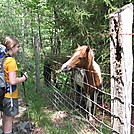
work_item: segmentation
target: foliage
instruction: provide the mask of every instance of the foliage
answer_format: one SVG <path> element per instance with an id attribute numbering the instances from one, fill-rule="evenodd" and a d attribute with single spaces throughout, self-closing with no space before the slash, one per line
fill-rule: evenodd
<path id="1" fill-rule="evenodd" d="M 35 117 L 34 120 L 41 125 L 41 122 L 39 123 L 39 120 L 43 113 L 40 111 L 38 114 L 38 110 L 42 110 L 36 103 L 37 99 L 41 103 L 42 108 L 44 108 L 43 98 L 40 100 L 39 95 L 34 94 L 35 86 L 35 70 L 34 47 L 34 36 L 37 32 L 39 36 L 38 39 L 41 64 L 41 75 L 40 77 L 42 81 L 44 61 L 47 56 L 52 57 L 53 54 L 60 55 L 70 55 L 78 45 L 75 44 L 79 43 L 81 45 L 85 44 L 90 46 L 94 49 L 95 55 L 95 59 L 100 65 L 104 72 L 110 74 L 110 53 L 109 36 L 107 35 L 109 32 L 109 14 L 120 8 L 126 4 L 131 2 L 134 4 L 133 0 L 79 0 L 25 0 L 0 0 L 0 18 L 1 16 L 0 25 L 0 35 L 1 37 L 0 42 L 2 43 L 3 38 L 7 36 L 13 36 L 19 39 L 20 45 L 20 53 L 17 58 L 18 62 L 19 69 L 23 71 L 27 71 L 29 75 L 29 81 L 26 85 L 27 89 L 29 89 L 28 94 L 29 98 L 30 108 L 32 110 L 31 114 Z M 108 81 L 110 79 L 104 78 Z M 46 90 L 43 86 L 42 89 Z M 35 100 L 33 99 L 37 96 Z"/>
<path id="2" fill-rule="evenodd" d="M 58 39 L 55 43 L 56 38 L 59 38 L 62 46 L 60 46 L 61 52 L 66 51 L 66 48 L 72 49 L 76 48 L 76 43 L 83 44 L 87 44 L 92 46 L 100 52 L 101 47 L 103 43 L 106 47 L 110 46 L 107 41 L 109 37 L 108 36 L 90 37 L 84 37 L 87 35 L 97 35 L 102 34 L 109 33 L 109 17 L 108 19 L 109 14 L 117 9 L 130 2 L 133 2 L 130 0 L 125 1 L 107 0 L 87 0 L 83 1 L 67 0 L 63 1 L 57 0 L 48 0 L 44 1 L 40 0 L 3 0 L 0 5 L 1 9 L 1 32 L 0 30 L 1 37 L 10 36 L 15 36 L 19 39 L 21 45 L 21 38 L 24 36 L 25 49 L 32 49 L 33 43 L 32 38 L 33 40 L 34 33 L 39 33 L 40 36 L 39 39 L 40 44 L 43 45 L 42 48 L 49 46 L 53 49 L 59 49 Z M 59 37 L 67 37 L 65 39 Z M 68 38 L 72 36 L 74 38 Z M 107 43 L 104 44 L 104 40 Z M 97 54 L 100 56 L 100 53 Z"/>

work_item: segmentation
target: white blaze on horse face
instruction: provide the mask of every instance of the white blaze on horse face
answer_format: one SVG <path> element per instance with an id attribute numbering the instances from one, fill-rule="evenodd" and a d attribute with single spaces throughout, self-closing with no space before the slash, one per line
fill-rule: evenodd
<path id="1" fill-rule="evenodd" d="M 61 70 L 63 70 L 71 63 L 74 58 L 80 54 L 80 51 L 76 51 L 78 52 L 75 52 L 73 56 L 65 63 L 62 65 Z"/>
<path id="2" fill-rule="evenodd" d="M 80 51 L 76 51 L 78 52 L 75 52 L 72 58 L 73 58 L 79 55 L 80 53 Z"/>
<path id="3" fill-rule="evenodd" d="M 67 62 L 62 65 L 61 70 L 63 71 L 67 66 L 69 62 L 69 59 Z"/>

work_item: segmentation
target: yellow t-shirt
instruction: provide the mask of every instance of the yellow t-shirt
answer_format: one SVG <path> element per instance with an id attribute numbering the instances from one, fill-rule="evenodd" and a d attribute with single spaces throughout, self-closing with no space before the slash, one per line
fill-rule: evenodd
<path id="1" fill-rule="evenodd" d="M 6 82 L 9 82 L 9 74 L 7 73 L 14 71 L 18 71 L 18 66 L 17 68 L 16 60 L 14 58 L 10 57 L 9 57 L 5 59 L 4 64 L 4 71 Z M 12 98 L 18 98 L 18 89 L 16 86 L 17 89 L 16 90 L 12 92 Z M 10 98 L 10 94 L 8 91 L 5 95 L 6 98 Z"/>

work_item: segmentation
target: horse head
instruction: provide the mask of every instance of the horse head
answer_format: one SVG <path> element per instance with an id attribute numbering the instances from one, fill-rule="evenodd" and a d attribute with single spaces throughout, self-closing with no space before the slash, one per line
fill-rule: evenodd
<path id="1" fill-rule="evenodd" d="M 90 66 L 91 66 L 93 59 L 93 52 L 91 48 L 89 47 L 91 46 L 78 46 L 78 47 L 75 51 L 71 58 L 65 63 L 63 64 L 61 70 L 64 72 L 70 71 L 74 68 L 76 67 L 86 69 Z"/>

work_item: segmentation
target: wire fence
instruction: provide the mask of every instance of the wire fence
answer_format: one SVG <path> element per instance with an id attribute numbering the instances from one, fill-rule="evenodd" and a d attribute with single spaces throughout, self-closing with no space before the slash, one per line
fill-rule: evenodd
<path id="1" fill-rule="evenodd" d="M 88 99 L 83 88 L 77 85 L 76 83 L 80 82 L 89 86 L 93 86 L 86 83 L 82 82 L 84 81 L 78 81 L 74 76 L 76 72 L 78 74 L 80 69 L 75 67 L 75 71 L 73 71 L 66 73 L 61 72 L 60 67 L 61 69 L 61 63 L 60 63 L 49 58 L 48 60 L 50 60 L 57 65 L 57 67 L 53 66 L 48 66 L 48 67 L 51 71 L 44 70 L 46 74 L 46 75 L 51 76 L 51 80 L 48 80 L 47 77 L 45 79 L 46 83 L 49 83 L 49 86 L 52 87 L 51 95 L 50 93 L 48 96 L 49 99 L 57 110 L 66 112 L 71 121 L 71 125 L 77 133 L 82 133 L 84 134 L 90 132 L 97 134 L 104 133 L 112 134 L 110 133 L 114 132 L 118 134 L 120 134 L 121 133 L 116 130 L 112 129 L 111 118 L 115 116 L 111 113 L 111 98 L 110 87 L 111 87 L 110 83 L 111 77 L 109 73 L 110 72 L 102 73 L 101 72 L 102 78 L 102 83 L 101 87 L 97 88 L 98 87 L 94 87 L 99 93 L 97 103 L 94 100 L 90 99 L 91 102 L 95 105 L 96 105 L 96 111 L 95 115 L 93 114 L 92 113 L 93 121 L 89 121 L 86 114 L 90 114 L 86 105 L 86 100 Z M 134 132 L 134 119 L 133 121 L 134 113 L 134 104 L 131 104 L 132 110 L 131 131 L 133 134 Z"/>

